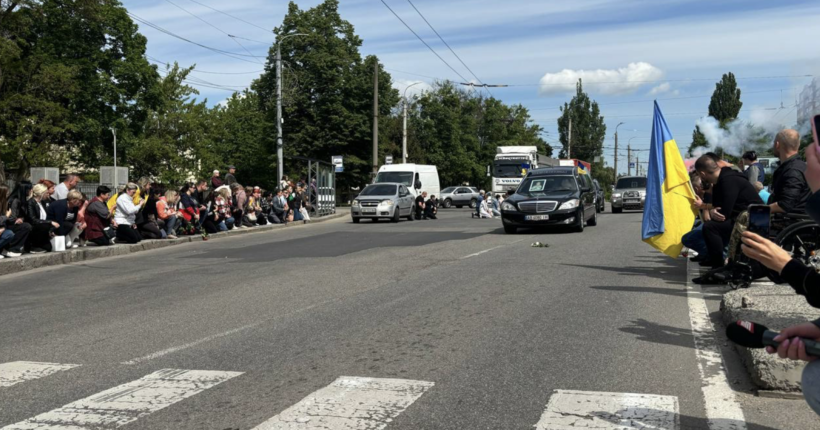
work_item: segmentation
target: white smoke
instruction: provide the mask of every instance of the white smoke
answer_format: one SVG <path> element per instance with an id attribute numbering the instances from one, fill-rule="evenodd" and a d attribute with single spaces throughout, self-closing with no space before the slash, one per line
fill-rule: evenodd
<path id="1" fill-rule="evenodd" d="M 726 154 L 738 157 L 742 155 L 745 151 L 754 150 L 759 153 L 767 151 L 771 146 L 774 136 L 787 126 L 778 120 L 776 111 L 761 109 L 752 109 L 748 121 L 739 119 L 728 122 L 722 128 L 719 121 L 711 116 L 703 117 L 694 122 L 709 144 L 709 147 L 697 148 L 692 155 L 697 157 L 707 152 L 714 152 L 719 151 Z"/>

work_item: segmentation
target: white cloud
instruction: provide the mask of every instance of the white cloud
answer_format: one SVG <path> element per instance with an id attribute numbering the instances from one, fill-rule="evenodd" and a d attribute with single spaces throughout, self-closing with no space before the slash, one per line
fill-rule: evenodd
<path id="1" fill-rule="evenodd" d="M 654 87 L 649 91 L 648 95 L 656 95 L 666 93 L 670 91 L 671 87 L 671 86 L 669 82 L 665 82 L 661 84 Z"/>
<path id="2" fill-rule="evenodd" d="M 565 69 L 557 73 L 547 73 L 540 80 L 539 94 L 543 96 L 574 92 L 576 83 L 579 79 L 583 80 L 585 89 L 597 93 L 611 95 L 629 94 L 634 92 L 651 81 L 655 81 L 663 77 L 663 70 L 645 62 L 636 62 L 617 69 L 575 70 Z"/>
<path id="3" fill-rule="evenodd" d="M 407 97 L 410 98 L 421 95 L 424 92 L 432 89 L 431 85 L 426 82 L 419 80 L 414 80 L 398 79 L 394 78 L 392 84 L 393 88 L 397 89 L 400 93 L 400 95 L 404 95 L 406 90 Z"/>

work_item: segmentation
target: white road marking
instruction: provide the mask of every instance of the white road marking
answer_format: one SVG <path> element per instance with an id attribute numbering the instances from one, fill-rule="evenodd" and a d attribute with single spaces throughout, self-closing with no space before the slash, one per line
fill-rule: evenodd
<path id="1" fill-rule="evenodd" d="M 0 387 L 9 387 L 22 382 L 42 378 L 58 372 L 80 366 L 76 364 L 68 364 L 22 361 L 16 361 L 14 362 L 0 363 Z"/>
<path id="2" fill-rule="evenodd" d="M 697 285 L 691 283 L 691 279 L 699 275 L 699 269 L 692 270 L 692 263 L 687 260 L 687 299 L 698 367 L 701 376 L 706 415 L 710 430 L 746 430 L 746 425 L 743 411 L 737 400 L 734 391 L 729 384 L 723 363 L 723 358 L 720 351 L 703 293 Z"/>
<path id="3" fill-rule="evenodd" d="M 104 391 L 18 423 L 7 426 L 0 430 L 69 430 L 82 430 L 117 427 L 127 424 L 215 386 L 243 373 L 238 372 L 169 369 L 165 369 L 149 374 L 142 378 Z"/>
<path id="4" fill-rule="evenodd" d="M 382 429 L 433 386 L 434 382 L 395 379 L 349 377 L 342 376 L 329 385 L 309 395 L 294 405 L 256 427 L 252 430 L 300 430 L 323 429 L 346 430 L 377 430 Z"/>
<path id="5" fill-rule="evenodd" d="M 509 243 L 507 244 L 496 246 L 482 251 L 464 256 L 460 258 L 462 260 L 477 256 L 497 249 L 523 241 L 525 239 L 521 239 Z"/>
<path id="6" fill-rule="evenodd" d="M 569 430 L 583 428 L 604 430 L 609 429 L 627 430 L 636 429 L 654 429 L 675 430 L 679 428 L 679 407 L 677 397 L 646 394 L 593 392 L 565 390 L 557 390 L 550 399 L 545 410 L 536 426 L 536 430 Z"/>
<path id="7" fill-rule="evenodd" d="M 175 346 L 140 357 L 119 363 L 126 365 L 132 365 L 164 356 L 175 352 L 193 347 L 203 343 L 227 336 L 261 325 L 265 320 L 239 327 L 199 339 L 191 342 Z"/>

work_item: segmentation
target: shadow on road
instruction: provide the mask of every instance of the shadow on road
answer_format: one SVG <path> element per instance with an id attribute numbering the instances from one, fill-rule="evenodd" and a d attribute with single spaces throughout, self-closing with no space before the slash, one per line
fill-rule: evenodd
<path id="1" fill-rule="evenodd" d="M 651 293 L 679 297 L 687 297 L 687 291 L 685 290 L 657 287 L 647 287 L 625 286 L 592 286 L 591 288 L 596 290 L 643 293 Z"/>
<path id="2" fill-rule="evenodd" d="M 681 273 L 682 268 L 677 265 L 668 265 L 668 267 L 634 266 L 623 266 L 615 267 L 592 265 L 568 264 L 563 265 L 589 269 L 616 272 L 620 275 L 644 276 L 659 279 L 671 284 L 685 284 L 685 273 Z"/>
<path id="3" fill-rule="evenodd" d="M 630 326 L 619 328 L 620 331 L 636 335 L 638 340 L 660 344 L 664 344 L 689 348 L 694 348 L 694 342 L 691 330 L 688 328 L 681 328 L 664 325 L 651 322 L 644 319 L 639 319 L 632 322 Z"/>
<path id="4" fill-rule="evenodd" d="M 656 428 L 657 422 L 650 419 L 642 419 L 642 417 L 661 417 L 668 414 L 668 412 L 649 408 L 641 408 L 639 409 L 628 409 L 620 410 L 614 413 L 606 412 L 592 412 L 590 415 L 624 428 Z M 706 418 L 680 414 L 679 416 L 681 429 L 740 429 L 745 428 L 748 430 L 779 430 L 774 428 L 762 425 L 731 419 L 715 419 L 710 423 Z"/>

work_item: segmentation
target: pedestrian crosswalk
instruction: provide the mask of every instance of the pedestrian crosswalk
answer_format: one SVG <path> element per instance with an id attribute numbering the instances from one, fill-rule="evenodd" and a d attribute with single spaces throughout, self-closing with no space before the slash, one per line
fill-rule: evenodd
<path id="1" fill-rule="evenodd" d="M 8 424 L 0 430 L 73 430 L 112 429 L 132 423 L 240 376 L 244 372 L 208 370 L 163 369 L 13 424 Z M 248 423 L 255 430 L 312 430 L 325 429 L 348 430 L 389 430 L 392 423 L 422 397 L 434 395 L 436 384 L 430 381 L 367 377 L 341 376 L 326 386 L 315 391 L 261 423 Z M 581 428 L 598 429 L 660 429 L 675 430 L 679 428 L 679 407 L 677 397 L 646 394 L 557 390 L 545 394 L 546 405 L 538 421 L 529 427 L 538 430 L 565 430 Z M 0 390 L 77 367 L 72 364 L 14 362 L 0 364 Z"/>

